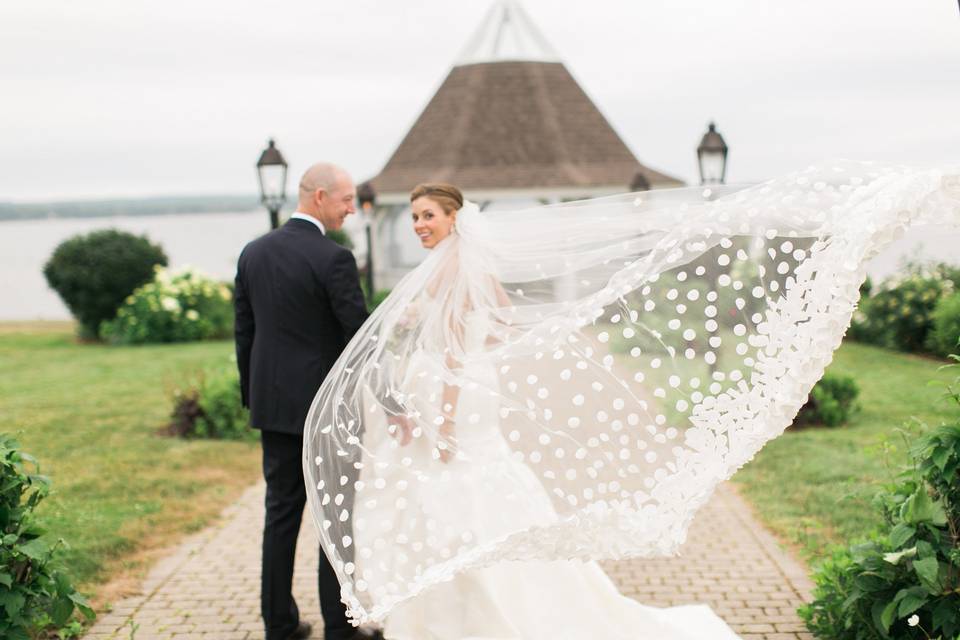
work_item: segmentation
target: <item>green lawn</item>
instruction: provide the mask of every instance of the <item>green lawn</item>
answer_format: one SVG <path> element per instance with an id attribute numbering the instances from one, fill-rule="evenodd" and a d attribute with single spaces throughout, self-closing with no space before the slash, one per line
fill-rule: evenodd
<path id="1" fill-rule="evenodd" d="M 886 482 L 906 460 L 903 441 L 896 431 L 917 417 L 931 426 L 960 418 L 957 409 L 941 399 L 944 387 L 928 385 L 929 380 L 951 381 L 958 376 L 957 370 L 936 371 L 945 362 L 848 342 L 839 349 L 829 370 L 854 376 L 859 384 L 861 410 L 848 426 L 790 431 L 767 445 L 754 460 L 734 476 L 734 481 L 757 510 L 762 520 L 783 539 L 799 547 L 806 560 L 816 564 L 834 545 L 845 545 L 865 535 L 881 522 L 870 503 L 880 484 Z M 883 446 L 887 440 L 894 449 Z"/>
<path id="2" fill-rule="evenodd" d="M 233 343 L 222 342 L 142 347 L 113 347 L 77 344 L 68 325 L 0 325 L 0 430 L 15 433 L 25 450 L 39 459 L 43 472 L 52 477 L 55 494 L 41 505 L 41 514 L 54 536 L 64 538 L 71 547 L 66 558 L 73 575 L 99 602 L 116 597 L 125 587 L 125 579 L 136 578 L 163 547 L 169 546 L 184 534 L 202 527 L 260 475 L 258 444 L 215 441 L 184 441 L 156 435 L 169 416 L 169 388 L 195 369 L 230 358 Z"/>

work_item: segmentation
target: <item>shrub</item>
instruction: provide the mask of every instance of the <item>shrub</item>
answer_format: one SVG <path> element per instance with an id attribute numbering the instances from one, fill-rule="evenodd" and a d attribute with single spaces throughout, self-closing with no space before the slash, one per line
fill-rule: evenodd
<path id="1" fill-rule="evenodd" d="M 159 246 L 151 244 L 147 238 L 115 230 L 102 230 L 70 238 L 58 246 L 44 267 L 44 274 L 50 287 L 56 291 L 79 323 L 81 335 L 88 338 L 97 338 L 101 323 L 114 317 L 119 306 L 136 288 L 152 279 L 155 265 L 167 265 L 167 257 Z"/>
<path id="2" fill-rule="evenodd" d="M 905 275 L 885 281 L 880 288 L 875 288 L 872 296 L 862 298 L 859 309 L 854 315 L 848 335 L 854 339 L 894 349 L 914 352 L 925 350 L 933 324 L 933 314 L 939 300 L 952 294 L 960 284 L 960 269 L 943 264 L 924 266 L 913 264 L 905 266 Z"/>
<path id="3" fill-rule="evenodd" d="M 199 372 L 185 387 L 178 388 L 173 391 L 173 409 L 167 431 L 171 436 L 239 440 L 256 438 L 256 432 L 249 428 L 249 412 L 242 405 L 238 374 L 236 364 L 231 362 L 224 365 Z"/>
<path id="4" fill-rule="evenodd" d="M 68 577 L 55 565 L 61 542 L 51 546 L 43 538 L 45 531 L 38 523 L 35 514 L 36 507 L 50 492 L 50 481 L 40 474 L 36 461 L 30 456 L 20 451 L 19 445 L 10 435 L 0 434 L 0 638 L 15 640 L 28 640 L 32 632 L 41 631 L 48 626 L 63 627 L 77 609 L 90 619 L 94 615 L 86 600 L 74 589 Z M 35 473 L 29 473 L 26 466 L 33 465 Z"/>
<path id="5" fill-rule="evenodd" d="M 911 465 L 876 497 L 875 503 L 884 516 L 887 528 L 868 541 L 837 552 L 815 574 L 814 602 L 801 608 L 800 613 L 810 630 L 819 638 L 838 640 L 956 638 L 960 632 L 960 423 L 941 426 L 917 440 L 910 448 Z M 955 384 L 949 395 L 960 405 L 960 391 Z"/>
<path id="6" fill-rule="evenodd" d="M 232 292 L 229 285 L 217 282 L 194 270 L 187 269 L 172 275 L 165 269 L 157 267 L 154 280 L 139 288 L 131 294 L 117 312 L 115 319 L 105 322 L 101 328 L 101 335 L 111 342 L 124 344 L 163 343 L 226 338 L 232 335 L 233 324 Z"/>
<path id="7" fill-rule="evenodd" d="M 945 356 L 956 350 L 960 341 L 960 292 L 939 301 L 932 315 L 933 327 L 928 337 L 927 346 L 931 351 L 941 356 Z"/>
<path id="8" fill-rule="evenodd" d="M 819 425 L 835 427 L 846 423 L 857 409 L 856 399 L 859 394 L 859 389 L 854 378 L 850 376 L 827 373 L 817 383 L 811 392 L 806 403 L 801 408 L 794 423 L 798 426 Z"/>

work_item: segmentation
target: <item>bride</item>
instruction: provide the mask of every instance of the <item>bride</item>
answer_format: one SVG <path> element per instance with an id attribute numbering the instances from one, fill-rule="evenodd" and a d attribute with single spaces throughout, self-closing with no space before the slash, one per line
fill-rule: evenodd
<path id="1" fill-rule="evenodd" d="M 310 506 L 354 622 L 382 621 L 391 640 L 581 638 L 664 639 L 737 638 L 706 605 L 655 609 L 623 597 L 592 559 L 671 556 L 683 542 L 691 519 L 717 486 L 789 425 L 841 339 L 855 304 L 865 260 L 907 224 L 919 220 L 960 220 L 960 196 L 952 174 L 840 163 L 811 169 L 757 187 L 669 190 L 486 215 L 449 185 L 420 185 L 411 195 L 414 229 L 431 254 L 393 292 L 355 337 L 315 398 L 305 429 L 304 467 Z"/>

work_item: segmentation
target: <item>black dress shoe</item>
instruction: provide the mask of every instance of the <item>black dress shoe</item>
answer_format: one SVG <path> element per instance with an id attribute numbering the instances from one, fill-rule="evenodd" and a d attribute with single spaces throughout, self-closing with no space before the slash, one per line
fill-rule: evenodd
<path id="1" fill-rule="evenodd" d="M 372 629 L 358 628 L 355 634 L 349 638 L 352 640 L 385 640 L 381 630 L 377 629 Z"/>
<path id="2" fill-rule="evenodd" d="M 304 621 L 300 621 L 296 629 L 288 635 L 286 640 L 304 640 L 310 637 L 312 632 L 312 625 L 309 623 Z"/>

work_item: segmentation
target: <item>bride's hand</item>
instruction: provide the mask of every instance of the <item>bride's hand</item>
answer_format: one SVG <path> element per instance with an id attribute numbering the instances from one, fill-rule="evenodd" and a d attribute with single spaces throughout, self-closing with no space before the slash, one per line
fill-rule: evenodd
<path id="1" fill-rule="evenodd" d="M 412 434 L 413 428 L 410 419 L 404 415 L 392 415 L 387 418 L 390 433 L 398 442 L 401 446 L 405 446 L 412 441 Z"/>
<path id="2" fill-rule="evenodd" d="M 438 438 L 436 448 L 439 454 L 439 458 L 442 463 L 447 463 L 457 456 L 456 441 L 454 423 L 448 419 L 444 423 L 438 431 Z"/>

